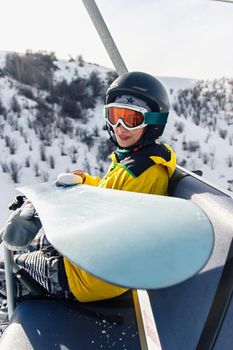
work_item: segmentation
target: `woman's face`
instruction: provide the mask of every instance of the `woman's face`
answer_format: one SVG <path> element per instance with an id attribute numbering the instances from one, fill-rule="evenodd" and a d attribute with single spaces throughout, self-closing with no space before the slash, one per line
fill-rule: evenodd
<path id="1" fill-rule="evenodd" d="M 131 131 L 125 128 L 120 124 L 120 125 L 113 129 L 117 140 L 117 142 L 122 148 L 126 148 L 131 146 L 138 142 L 138 141 L 141 137 L 143 135 L 144 131 L 145 128 L 141 128 L 134 130 Z"/>

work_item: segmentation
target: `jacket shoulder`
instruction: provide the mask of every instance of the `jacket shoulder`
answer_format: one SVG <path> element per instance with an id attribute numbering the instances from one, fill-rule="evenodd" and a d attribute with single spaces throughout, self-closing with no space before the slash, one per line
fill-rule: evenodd
<path id="1" fill-rule="evenodd" d="M 156 163 L 151 157 L 158 157 L 163 158 L 165 162 L 169 162 L 171 159 L 171 152 L 169 148 L 162 144 L 155 144 L 138 150 L 133 153 L 128 157 L 121 161 L 120 163 L 129 173 L 133 174 L 134 178 L 140 176 L 143 172 Z"/>

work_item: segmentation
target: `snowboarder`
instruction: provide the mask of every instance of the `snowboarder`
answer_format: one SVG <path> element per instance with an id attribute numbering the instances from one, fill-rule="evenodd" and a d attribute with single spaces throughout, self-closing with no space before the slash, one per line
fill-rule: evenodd
<path id="1" fill-rule="evenodd" d="M 107 130 L 111 140 L 116 146 L 116 150 L 111 156 L 112 162 L 104 178 L 94 177 L 78 169 L 74 171 L 72 175 L 63 174 L 58 177 L 57 184 L 69 184 L 75 181 L 98 187 L 154 194 L 166 195 L 169 181 L 176 167 L 176 158 L 174 153 L 168 145 L 160 144 L 158 140 L 164 130 L 169 112 L 169 100 L 165 89 L 159 80 L 148 74 L 141 72 L 131 72 L 118 77 L 110 86 L 106 93 L 106 104 L 104 108 L 104 116 Z M 30 203 L 25 203 L 22 207 L 17 209 L 7 221 L 3 236 L 6 245 L 12 250 L 21 249 L 15 256 L 15 262 L 24 269 L 50 294 L 59 298 L 76 299 L 81 302 L 87 302 L 115 297 L 125 292 L 127 289 L 107 283 L 92 276 L 59 254 L 47 240 L 43 230 L 36 236 L 41 227 L 40 220 L 33 209 Z M 0 262 L 0 301 L 1 305 L 0 322 L 7 322 L 6 310 L 7 312 L 4 270 L 4 263 Z M 19 298 L 30 293 L 18 283 L 17 283 L 16 297 Z"/>

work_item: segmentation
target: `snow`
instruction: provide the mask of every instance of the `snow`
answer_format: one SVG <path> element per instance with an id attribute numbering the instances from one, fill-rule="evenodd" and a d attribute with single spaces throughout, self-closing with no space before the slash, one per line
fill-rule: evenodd
<path id="1" fill-rule="evenodd" d="M 176 152 L 179 164 L 185 162 L 185 167 L 190 170 L 202 170 L 204 177 L 219 186 L 232 191 L 233 187 L 233 118 L 232 110 L 233 100 L 232 79 L 227 79 L 223 78 L 216 81 L 194 81 L 193 87 L 187 85 L 180 95 L 178 90 L 170 96 L 171 103 L 177 102 L 182 94 L 186 96 L 186 100 L 182 97 L 179 103 L 184 102 L 186 115 L 179 115 L 172 109 L 163 137 L 163 139 L 171 145 Z M 200 102 L 200 120 L 198 126 L 193 122 L 193 118 L 195 110 L 191 104 Z M 199 145 L 196 151 L 184 150 L 184 142 L 191 143 Z M 194 89 L 197 96 L 194 102 L 192 102 Z M 179 133 L 178 126 L 182 124 L 183 131 Z M 224 110 L 219 107 L 219 101 L 224 106 Z"/>
<path id="2" fill-rule="evenodd" d="M 171 89 L 175 90 L 173 91 L 178 91 L 178 90 L 192 87 L 196 82 L 198 80 L 188 78 L 172 77 L 158 77 L 158 78 L 163 84 L 169 93 L 170 88 Z"/>
<path id="3" fill-rule="evenodd" d="M 0 100 L 6 109 L 11 123 L 7 123 L 0 114 L 0 165 L 13 160 L 22 167 L 19 175 L 19 183 L 15 184 L 7 173 L 2 173 L 2 167 L 0 168 L 1 196 L 0 227 L 1 228 L 9 215 L 8 205 L 18 193 L 16 187 L 40 182 L 55 180 L 58 174 L 79 168 L 90 171 L 94 175 L 101 176 L 102 172 L 101 167 L 106 170 L 108 166 L 108 161 L 98 161 L 98 146 L 107 140 L 108 135 L 103 129 L 103 119 L 102 114 L 103 104 L 102 100 L 98 100 L 94 110 L 88 110 L 90 117 L 87 123 L 83 124 L 78 122 L 73 124 L 78 131 L 86 130 L 93 131 L 97 126 L 100 134 L 95 139 L 94 145 L 90 148 L 82 142 L 79 135 L 63 135 L 53 139 L 50 146 L 45 147 L 47 161 L 40 160 L 41 144 L 34 130 L 29 127 L 29 120 L 35 118 L 37 110 L 37 102 L 18 94 L 18 82 L 6 76 L 0 76 Z M 176 112 L 172 109 L 169 121 L 162 139 L 175 149 L 179 163 L 186 161 L 185 167 L 190 170 L 201 169 L 207 179 L 226 189 L 233 189 L 233 167 L 228 166 L 232 159 L 233 151 L 233 124 L 227 125 L 224 111 L 220 111 L 217 117 L 219 123 L 218 128 L 227 128 L 228 135 L 224 140 L 219 134 L 219 130 L 212 131 L 207 125 L 195 125 L 191 119 L 178 116 Z M 60 60 L 55 62 L 58 68 L 55 72 L 54 78 L 55 82 L 65 79 L 68 83 L 77 77 L 88 78 L 91 72 L 98 71 L 103 81 L 110 69 L 86 62 L 81 66 L 77 61 L 69 62 Z M 164 84 L 170 95 L 171 103 L 175 102 L 179 92 L 184 89 L 190 89 L 195 86 L 197 80 L 172 77 L 159 77 L 160 81 Z M 226 82 L 219 81 L 214 84 L 206 81 L 200 98 L 204 99 L 204 94 L 216 91 L 220 94 L 225 93 L 228 97 L 227 111 L 228 115 L 232 115 L 232 102 L 229 97 L 232 92 L 232 85 Z M 12 112 L 11 107 L 13 97 L 17 97 L 21 110 L 20 116 Z M 200 146 L 197 151 L 184 150 L 184 142 L 197 142 Z M 6 144 L 6 137 L 15 142 L 17 149 L 16 153 L 11 155 Z M 71 158 L 68 154 L 72 147 L 77 149 L 77 163 L 72 163 Z M 6 52 L 0 52 L 0 69 L 4 68 Z M 33 95 L 42 96 L 46 93 L 33 88 Z M 67 155 L 61 156 L 62 143 Z M 182 122 L 183 132 L 178 132 L 178 127 Z M 206 103 L 213 108 L 214 99 Z M 51 166 L 51 158 L 55 161 L 54 170 Z M 4 136 L 1 136 L 1 128 L 4 124 Z M 25 167 L 26 161 L 30 162 L 30 167 Z M 208 157 L 207 165 L 202 161 Z M 35 176 L 38 165 L 39 176 Z"/>
<path id="4" fill-rule="evenodd" d="M 1 51 L 0 58 L 0 69 L 4 68 L 5 64 L 5 60 L 7 53 L 8 52 L 5 52 Z"/>
<path id="5" fill-rule="evenodd" d="M 56 67 L 57 65 L 58 69 L 55 73 L 54 82 L 58 82 L 64 79 L 69 83 L 77 77 L 86 78 L 88 78 L 93 71 L 98 71 L 105 72 L 109 71 L 109 69 L 101 66 L 101 67 L 94 64 L 84 63 L 82 67 L 79 64 L 77 68 L 77 63 L 76 61 L 72 62 L 68 62 L 64 60 L 60 60 L 56 62 Z"/>

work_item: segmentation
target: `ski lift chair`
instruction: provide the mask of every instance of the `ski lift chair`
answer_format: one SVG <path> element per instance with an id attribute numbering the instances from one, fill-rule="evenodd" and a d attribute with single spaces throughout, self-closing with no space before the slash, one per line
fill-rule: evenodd
<path id="1" fill-rule="evenodd" d="M 13 253 L 4 247 L 7 289 L 7 295 L 9 314 L 10 320 L 0 339 L 0 350 L 20 350 L 61 349 L 61 348 L 73 350 L 79 349 L 81 350 L 106 348 L 127 349 L 134 350 L 141 349 L 132 295 L 130 291 L 119 297 L 105 301 L 88 303 L 70 302 L 59 300 L 45 298 L 38 296 L 33 296 L 16 304 L 14 293 L 14 283 L 17 267 L 13 261 Z M 32 287 L 34 294 L 38 294 L 36 288 Z"/>
<path id="2" fill-rule="evenodd" d="M 187 281 L 166 289 L 148 291 L 149 297 L 161 344 L 163 350 L 223 350 L 232 350 L 233 306 L 231 300 L 233 288 L 233 246 L 232 242 L 233 232 L 233 197 L 231 193 L 218 188 L 203 179 L 199 175 L 178 166 L 169 186 L 169 195 L 194 201 L 206 212 L 212 223 L 215 233 L 215 246 L 211 257 L 204 269 Z M 0 340 L 0 348 L 4 350 L 41 349 L 60 349 L 62 346 L 67 349 L 98 349 L 112 347 L 116 349 L 141 349 L 139 341 L 135 312 L 130 292 L 118 298 L 104 302 L 85 304 L 84 308 L 78 303 L 71 305 L 64 304 L 56 300 L 34 299 L 23 301 L 14 308 L 12 261 L 11 253 L 5 248 L 6 266 L 8 281 L 8 301 L 12 307 L 12 314 L 9 324 Z"/>
<path id="3" fill-rule="evenodd" d="M 222 189 L 200 177 L 201 172 L 191 172 L 181 167 L 177 166 L 176 170 L 170 182 L 169 187 L 168 195 L 193 201 L 203 209 L 208 216 L 213 226 L 215 234 L 215 244 L 211 257 L 204 269 L 188 280 L 176 286 L 161 290 L 149 291 L 150 300 L 160 339 L 161 345 L 163 350 L 223 350 L 232 350 L 233 308 L 232 296 L 233 288 L 233 196 L 231 192 Z"/>

